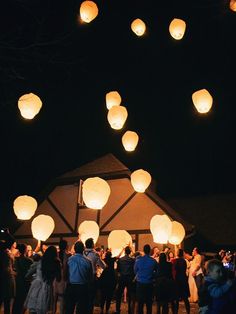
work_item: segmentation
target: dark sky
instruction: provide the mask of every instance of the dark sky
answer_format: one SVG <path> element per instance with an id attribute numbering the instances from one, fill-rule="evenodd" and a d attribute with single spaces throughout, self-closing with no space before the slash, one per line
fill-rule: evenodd
<path id="1" fill-rule="evenodd" d="M 236 14 L 229 10 L 227 1 L 220 0 L 190 1 L 125 0 L 95 0 L 99 8 L 99 16 L 91 24 L 81 24 L 78 20 L 79 7 L 82 1 L 71 1 L 7 0 L 0 3 L 0 100 L 1 176 L 0 204 L 11 202 L 20 194 L 28 194 L 36 197 L 49 181 L 67 171 L 74 169 L 107 153 L 112 153 L 133 171 L 139 168 L 148 170 L 157 183 L 157 192 L 162 198 L 184 197 L 235 192 L 236 158 L 235 148 L 236 80 Z M 112 90 L 118 90 L 129 113 L 128 119 L 122 131 L 111 130 L 106 117 L 105 94 Z M 31 91 L 42 99 L 43 107 L 34 120 L 26 121 L 21 117 L 17 107 L 17 101 L 20 96 Z M 215 99 L 211 112 L 201 117 L 193 106 L 191 96 L 195 90 L 206 88 Z M 141 138 L 135 153 L 125 153 L 120 138 L 127 129 L 136 131 Z M 188 25 L 183 40 L 177 41 L 170 37 L 168 30 L 169 22 L 176 17 L 184 19 Z M 141 18 L 147 23 L 147 34 L 139 39 L 129 28 L 134 18 Z M 10 210 L 1 205 L 0 211 Z"/>

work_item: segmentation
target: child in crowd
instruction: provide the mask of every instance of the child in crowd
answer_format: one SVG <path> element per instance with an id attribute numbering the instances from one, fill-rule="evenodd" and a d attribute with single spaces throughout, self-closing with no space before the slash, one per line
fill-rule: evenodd
<path id="1" fill-rule="evenodd" d="M 208 274 L 205 277 L 204 283 L 201 288 L 199 292 L 199 314 L 217 314 L 236 313 L 236 299 L 235 280 L 227 278 L 227 275 L 222 263 L 218 259 L 213 259 L 208 261 L 206 269 Z"/>

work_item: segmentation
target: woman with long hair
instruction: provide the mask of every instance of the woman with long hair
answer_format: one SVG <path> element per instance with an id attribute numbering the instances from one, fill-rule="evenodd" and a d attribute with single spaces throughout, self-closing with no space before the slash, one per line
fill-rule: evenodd
<path id="1" fill-rule="evenodd" d="M 60 281 L 61 277 L 61 267 L 60 262 L 57 256 L 57 249 L 53 246 L 49 246 L 45 252 L 42 258 L 38 264 L 36 270 L 36 277 L 33 281 L 26 299 L 25 306 L 31 314 L 35 313 L 38 314 L 43 314 L 52 313 L 53 309 L 54 301 L 53 297 L 54 295 L 53 288 L 53 284 L 54 280 Z"/>

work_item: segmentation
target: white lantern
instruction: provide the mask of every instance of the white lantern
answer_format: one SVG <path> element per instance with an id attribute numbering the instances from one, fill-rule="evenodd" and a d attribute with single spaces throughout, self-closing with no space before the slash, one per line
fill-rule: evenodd
<path id="1" fill-rule="evenodd" d="M 30 94 L 26 94 L 20 97 L 18 101 L 18 107 L 23 118 L 24 117 L 26 119 L 33 119 L 39 112 L 42 106 L 42 102 L 38 96 L 32 93 L 28 93 Z"/>
<path id="2" fill-rule="evenodd" d="M 194 105 L 199 113 L 206 113 L 211 109 L 213 101 L 213 99 L 211 95 L 206 89 L 202 89 L 197 91 L 192 94 L 192 98 Z"/>
<path id="3" fill-rule="evenodd" d="M 171 233 L 172 228 L 172 224 L 171 221 L 167 215 L 157 215 L 153 216 L 150 222 L 150 230 L 153 236 L 153 241 L 156 243 L 164 244 L 167 243 Z"/>
<path id="4" fill-rule="evenodd" d="M 125 230 L 114 230 L 112 231 L 111 231 L 108 237 L 108 248 L 111 249 L 112 253 L 112 256 L 118 256 L 119 254 L 122 250 L 124 248 L 132 243 L 132 238 L 130 234 Z"/>
<path id="5" fill-rule="evenodd" d="M 183 240 L 185 236 L 185 230 L 182 224 L 176 221 L 172 221 L 172 230 L 168 242 L 175 245 L 179 245 Z"/>
<path id="6" fill-rule="evenodd" d="M 139 137 L 137 133 L 132 131 L 126 131 L 124 135 L 122 137 L 122 143 L 126 151 L 134 151 L 138 143 Z"/>
<path id="7" fill-rule="evenodd" d="M 15 199 L 13 205 L 14 211 L 18 219 L 24 220 L 28 220 L 34 215 L 37 208 L 37 202 L 33 197 L 26 195 L 22 195 L 24 196 L 20 196 Z"/>
<path id="8" fill-rule="evenodd" d="M 95 2 L 91 1 L 83 1 L 80 7 L 80 16 L 83 21 L 87 23 L 89 23 L 97 17 L 98 13 L 98 8 Z"/>
<path id="9" fill-rule="evenodd" d="M 92 177 L 94 178 L 89 178 L 85 180 L 82 186 L 82 188 L 83 200 L 87 207 L 93 209 L 102 209 L 105 205 L 107 202 L 111 192 L 109 184 L 104 180 L 98 177 Z"/>
<path id="10" fill-rule="evenodd" d="M 43 214 L 39 215 L 33 219 L 31 226 L 32 233 L 34 238 L 38 240 L 45 241 L 49 238 L 53 231 L 55 227 L 55 225 L 54 221 L 52 217 L 48 215 L 44 215 Z"/>
<path id="11" fill-rule="evenodd" d="M 131 175 L 131 183 L 135 191 L 138 192 L 143 193 L 148 187 L 151 182 L 151 175 L 146 171 L 142 169 L 141 169 L 134 171 Z"/>
<path id="12" fill-rule="evenodd" d="M 119 106 L 121 103 L 121 99 L 122 101 L 120 94 L 116 91 L 112 91 L 106 94 L 106 106 L 108 110 L 112 108 L 114 106 Z"/>
<path id="13" fill-rule="evenodd" d="M 236 12 L 236 0 L 231 0 L 230 3 L 230 9 L 235 12 Z"/>
<path id="14" fill-rule="evenodd" d="M 186 28 L 186 24 L 184 20 L 175 18 L 175 19 L 172 20 L 169 26 L 169 31 L 171 35 L 174 39 L 179 40 L 183 38 Z"/>
<path id="15" fill-rule="evenodd" d="M 146 26 L 144 22 L 140 19 L 135 19 L 131 24 L 131 28 L 134 33 L 138 36 L 142 36 L 145 32 L 146 30 Z"/>
<path id="16" fill-rule="evenodd" d="M 109 123 L 112 128 L 118 130 L 122 128 L 123 127 L 126 120 L 128 116 L 128 113 L 125 107 L 123 106 L 113 106 L 108 112 L 107 118 Z"/>
<path id="17" fill-rule="evenodd" d="M 96 243 L 98 239 L 99 235 L 99 228 L 98 224 L 94 221 L 87 220 L 86 222 L 86 220 L 82 222 L 79 227 L 78 230 L 80 240 L 85 244 L 85 241 L 90 238 L 93 238 L 94 243 Z"/>

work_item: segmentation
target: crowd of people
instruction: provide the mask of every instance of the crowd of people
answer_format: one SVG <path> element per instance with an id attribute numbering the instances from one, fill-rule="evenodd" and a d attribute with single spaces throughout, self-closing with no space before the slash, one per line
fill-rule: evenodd
<path id="1" fill-rule="evenodd" d="M 215 258 L 205 261 L 198 248 L 194 248 L 191 255 L 180 249 L 174 253 L 167 247 L 162 251 L 157 247 L 151 248 L 149 244 L 144 245 L 143 250 L 134 252 L 130 243 L 116 256 L 112 256 L 112 250 L 94 246 L 93 238 L 89 238 L 83 243 L 78 240 L 69 251 L 66 240 L 61 240 L 58 246 L 40 244 L 33 250 L 31 245 L 11 243 L 11 245 L 5 241 L 0 241 L 0 309 L 3 304 L 5 314 L 21 314 L 27 311 L 32 314 L 43 314 L 50 313 L 71 314 L 75 313 L 92 314 L 95 306 L 100 307 L 100 314 L 111 312 L 111 302 L 115 303 L 116 314 L 121 313 L 122 297 L 127 301 L 128 313 L 143 313 L 146 305 L 146 313 L 151 314 L 154 307 L 156 313 L 163 314 L 171 313 L 178 314 L 179 302 L 183 300 L 187 314 L 191 311 L 190 302 L 199 302 L 199 313 L 219 314 L 224 313 L 236 313 L 235 254 L 221 250 Z"/>

